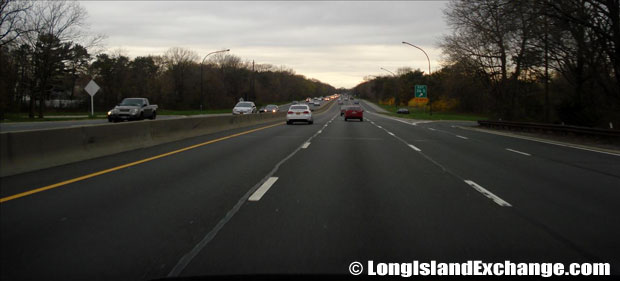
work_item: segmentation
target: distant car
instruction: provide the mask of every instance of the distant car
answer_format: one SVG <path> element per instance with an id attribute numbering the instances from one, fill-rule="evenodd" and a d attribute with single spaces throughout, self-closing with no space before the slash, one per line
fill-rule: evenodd
<path id="1" fill-rule="evenodd" d="M 314 106 L 320 106 L 321 104 L 322 103 L 318 100 L 315 100 L 313 103 Z"/>
<path id="2" fill-rule="evenodd" d="M 271 104 L 264 107 L 264 112 L 273 113 L 274 113 L 278 112 L 279 108 L 277 105 Z"/>
<path id="3" fill-rule="evenodd" d="M 360 103 L 359 100 L 355 100 L 354 103 L 355 104 L 359 104 Z"/>
<path id="4" fill-rule="evenodd" d="M 293 124 L 295 122 L 306 122 L 309 124 L 313 124 L 313 120 L 312 113 L 309 106 L 304 104 L 303 105 L 299 104 L 301 105 L 292 105 L 289 109 L 287 113 L 287 125 Z"/>
<path id="5" fill-rule="evenodd" d="M 400 108 L 397 110 L 397 114 L 408 114 L 410 113 L 408 109 L 406 108 Z"/>
<path id="6" fill-rule="evenodd" d="M 264 106 L 262 107 L 257 111 L 260 113 L 266 112 L 265 111 L 265 107 Z"/>
<path id="7" fill-rule="evenodd" d="M 293 105 L 298 104 L 298 101 L 293 101 L 292 103 Z"/>
<path id="8" fill-rule="evenodd" d="M 233 115 L 252 114 L 257 112 L 257 110 L 256 106 L 253 102 L 245 101 L 241 101 L 243 102 L 238 102 L 233 109 L 232 112 Z"/>
<path id="9" fill-rule="evenodd" d="M 363 121 L 363 109 L 359 106 L 348 106 L 350 107 L 346 107 L 344 115 L 344 120 L 347 121 L 350 119 L 357 119 L 361 121 Z"/>

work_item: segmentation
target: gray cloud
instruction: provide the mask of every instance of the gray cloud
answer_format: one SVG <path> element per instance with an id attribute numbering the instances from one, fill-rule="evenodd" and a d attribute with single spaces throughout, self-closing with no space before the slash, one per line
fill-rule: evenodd
<path id="1" fill-rule="evenodd" d="M 415 51 L 407 49 L 399 43 L 406 40 L 419 45 L 434 55 L 432 64 L 437 64 L 440 56 L 436 46 L 442 35 L 448 32 L 442 13 L 446 1 L 402 1 L 390 2 L 354 1 L 331 2 L 321 1 L 299 2 L 265 2 L 157 1 L 117 2 L 113 1 L 95 2 L 81 2 L 88 12 L 92 31 L 108 35 L 107 46 L 111 48 L 123 47 L 130 55 L 160 54 L 170 47 L 177 46 L 189 48 L 202 54 L 214 49 L 231 48 L 233 53 L 245 59 L 268 59 L 260 62 L 287 66 L 306 76 L 313 77 L 336 86 L 350 87 L 362 81 L 363 75 L 376 74 L 380 66 L 385 67 L 411 66 L 411 60 Z M 382 65 L 371 66 L 370 62 Z M 253 50 L 260 53 L 249 53 Z"/>

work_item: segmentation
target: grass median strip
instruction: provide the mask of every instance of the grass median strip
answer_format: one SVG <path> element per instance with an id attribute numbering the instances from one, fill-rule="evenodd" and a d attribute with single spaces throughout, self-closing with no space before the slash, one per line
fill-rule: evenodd
<path id="1" fill-rule="evenodd" d="M 0 203 L 2 203 L 41 192 L 59 187 L 80 181 L 119 170 L 151 161 L 175 154 L 193 149 L 213 143 L 236 137 L 258 131 L 281 125 L 285 123 L 278 123 L 272 125 L 261 127 L 227 136 L 190 146 L 176 150 L 151 157 L 122 165 L 93 173 L 71 179 L 31 190 L 6 197 L 0 198 Z"/>

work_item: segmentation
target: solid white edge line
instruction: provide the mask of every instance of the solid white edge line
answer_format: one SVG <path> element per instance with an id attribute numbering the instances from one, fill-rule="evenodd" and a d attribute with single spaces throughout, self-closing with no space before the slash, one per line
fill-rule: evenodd
<path id="1" fill-rule="evenodd" d="M 416 151 L 420 152 L 421 150 L 415 146 L 411 144 L 408 144 L 408 146 Z"/>
<path id="2" fill-rule="evenodd" d="M 600 153 L 615 156 L 620 156 L 620 153 L 598 150 L 579 146 L 570 144 L 547 140 L 523 136 L 508 134 L 509 133 L 494 132 L 486 131 L 488 130 L 470 128 L 460 127 L 463 129 L 475 131 L 490 134 L 499 135 L 501 136 L 515 138 L 527 140 L 554 145 L 571 148 L 587 151 Z"/>
<path id="3" fill-rule="evenodd" d="M 506 148 L 506 150 L 516 153 L 528 156 L 531 156 L 531 154 L 515 150 L 508 148 Z"/>
<path id="4" fill-rule="evenodd" d="M 271 177 L 261 185 L 248 199 L 248 201 L 259 201 L 263 196 L 278 179 L 278 177 Z"/>
<path id="5" fill-rule="evenodd" d="M 463 136 L 457 135 L 455 136 L 463 139 L 468 139 L 468 138 Z"/>
<path id="6" fill-rule="evenodd" d="M 322 130 L 320 130 L 316 133 L 318 134 L 322 133 Z"/>
<path id="7" fill-rule="evenodd" d="M 512 207 L 512 205 L 481 186 L 470 180 L 464 180 L 465 182 L 466 183 L 476 190 L 481 193 L 485 196 L 493 201 L 500 206 L 505 207 Z"/>
<path id="8" fill-rule="evenodd" d="M 382 128 L 382 126 L 377 126 L 378 128 Z"/>
<path id="9" fill-rule="evenodd" d="M 306 142 L 300 147 L 304 149 L 305 149 L 309 147 L 310 143 L 311 142 Z"/>
<path id="10" fill-rule="evenodd" d="M 436 130 L 436 129 L 428 127 L 430 128 L 427 129 L 434 131 Z"/>

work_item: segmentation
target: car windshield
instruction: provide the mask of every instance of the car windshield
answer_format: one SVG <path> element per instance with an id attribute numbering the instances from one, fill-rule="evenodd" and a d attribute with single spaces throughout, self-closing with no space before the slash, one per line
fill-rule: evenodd
<path id="1" fill-rule="evenodd" d="M 124 99 L 120 104 L 120 106 L 140 106 L 143 104 L 143 100 L 141 99 Z"/>
<path id="2" fill-rule="evenodd" d="M 266 109 L 269 110 L 273 110 L 277 108 L 277 106 L 273 105 L 270 105 L 266 106 Z"/>
<path id="3" fill-rule="evenodd" d="M 248 102 L 240 102 L 234 107 L 242 107 L 247 108 L 252 107 L 252 103 Z"/>

